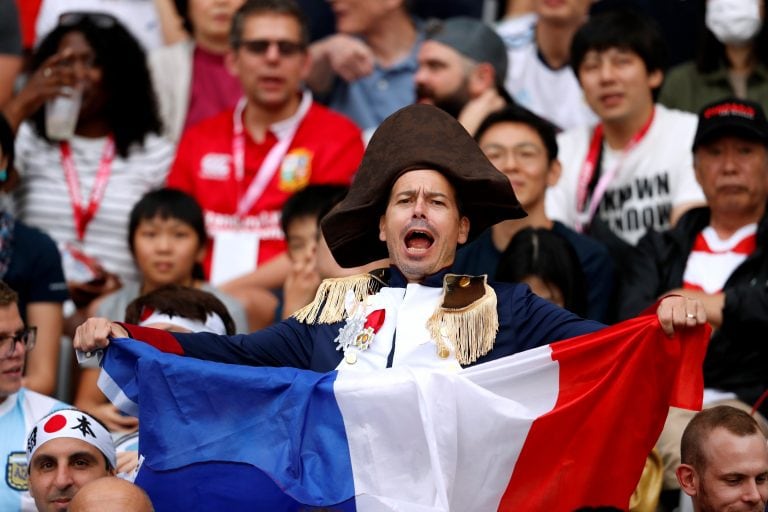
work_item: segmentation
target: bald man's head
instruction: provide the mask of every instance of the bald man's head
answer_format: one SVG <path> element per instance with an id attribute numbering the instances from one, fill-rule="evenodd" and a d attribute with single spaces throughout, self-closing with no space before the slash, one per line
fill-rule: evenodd
<path id="1" fill-rule="evenodd" d="M 115 477 L 103 477 L 92 481 L 85 485 L 76 493 L 69 506 L 69 512 L 153 512 L 153 506 L 145 492 L 137 486 L 125 480 Z"/>

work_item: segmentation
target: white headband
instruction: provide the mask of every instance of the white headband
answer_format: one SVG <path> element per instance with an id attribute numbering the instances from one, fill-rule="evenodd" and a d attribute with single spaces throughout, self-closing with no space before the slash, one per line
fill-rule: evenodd
<path id="1" fill-rule="evenodd" d="M 227 333 L 223 321 L 218 314 L 209 312 L 205 324 L 199 320 L 178 316 L 169 315 L 155 311 L 154 310 L 151 314 L 140 322 L 139 326 L 145 326 L 158 323 L 167 323 L 187 329 L 192 332 L 206 332 L 223 335 Z"/>
<path id="2" fill-rule="evenodd" d="M 30 464 L 34 454 L 39 447 L 51 440 L 61 438 L 69 438 L 81 440 L 97 448 L 106 458 L 112 468 L 116 468 L 116 453 L 111 434 L 96 420 L 85 412 L 75 409 L 62 409 L 49 414 L 37 422 L 30 432 L 27 439 L 27 459 Z"/>

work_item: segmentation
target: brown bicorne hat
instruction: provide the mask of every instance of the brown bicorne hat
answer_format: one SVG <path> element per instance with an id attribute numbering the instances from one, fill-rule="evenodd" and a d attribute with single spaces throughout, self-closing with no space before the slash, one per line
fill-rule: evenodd
<path id="1" fill-rule="evenodd" d="M 394 182 L 407 171 L 421 169 L 435 170 L 443 174 L 452 184 L 457 192 L 463 213 L 470 221 L 469 241 L 473 239 L 489 227 L 503 220 L 525 217 L 525 213 L 519 203 L 507 178 L 492 165 L 469 134 L 457 120 L 439 108 L 429 105 L 417 104 L 402 108 L 383 121 L 370 140 L 357 173 L 346 197 L 322 219 L 321 228 L 327 243 L 336 261 L 343 267 L 359 266 L 388 256 L 386 244 L 379 240 L 379 219 L 384 212 Z"/>

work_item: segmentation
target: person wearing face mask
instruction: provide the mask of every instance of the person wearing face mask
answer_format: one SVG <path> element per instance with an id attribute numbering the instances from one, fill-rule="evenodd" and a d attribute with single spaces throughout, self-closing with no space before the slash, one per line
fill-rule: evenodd
<path id="1" fill-rule="evenodd" d="M 764 0 L 698 0 L 705 3 L 700 21 L 699 41 L 695 60 L 673 67 L 668 73 L 658 100 L 667 107 L 696 112 L 707 104 L 727 96 L 753 100 L 763 105 L 768 104 L 768 30 L 763 22 L 765 10 Z"/>

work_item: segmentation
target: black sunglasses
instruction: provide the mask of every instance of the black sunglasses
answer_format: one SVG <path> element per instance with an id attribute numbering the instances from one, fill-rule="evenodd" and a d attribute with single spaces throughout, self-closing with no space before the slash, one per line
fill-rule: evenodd
<path id="1" fill-rule="evenodd" d="M 287 40 L 252 39 L 239 42 L 237 47 L 243 47 L 250 53 L 260 55 L 264 55 L 273 44 L 277 46 L 279 54 L 282 56 L 292 56 L 305 51 L 306 47 L 303 43 L 299 43 Z"/>
<path id="2" fill-rule="evenodd" d="M 118 20 L 109 14 L 101 12 L 77 12 L 67 12 L 60 14 L 58 22 L 59 26 L 69 27 L 77 25 L 86 20 L 97 27 L 106 29 L 114 27 Z"/>

